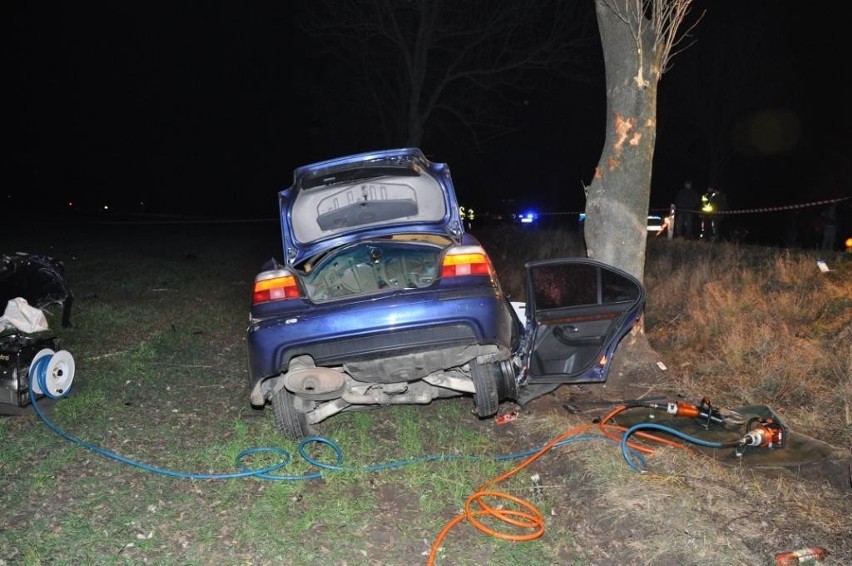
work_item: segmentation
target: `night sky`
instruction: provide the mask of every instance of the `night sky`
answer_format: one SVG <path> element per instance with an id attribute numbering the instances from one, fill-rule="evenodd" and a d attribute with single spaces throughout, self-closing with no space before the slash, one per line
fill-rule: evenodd
<path id="1" fill-rule="evenodd" d="M 81 3 L 14 1 L 5 8 L 3 62 L 7 102 L 4 202 L 47 210 L 69 207 L 88 212 L 108 203 L 115 209 L 154 212 L 275 217 L 277 191 L 290 184 L 295 166 L 344 154 L 373 149 L 367 136 L 354 141 L 337 136 L 327 124 L 353 120 L 300 88 L 303 80 L 323 81 L 322 59 L 315 55 L 316 46 L 300 33 L 299 2 Z M 692 14 L 708 11 L 689 39 L 693 44 L 675 56 L 659 87 L 658 124 L 651 207 L 665 207 L 686 177 L 702 188 L 712 184 L 726 191 L 732 208 L 779 207 L 852 194 L 850 126 L 845 31 L 852 14 L 848 6 L 817 11 L 792 0 L 696 0 Z M 603 85 L 587 85 L 555 82 L 509 110 L 518 130 L 476 154 L 449 147 L 423 147 L 427 154 L 451 163 L 461 199 L 485 210 L 510 197 L 549 211 L 582 210 L 582 186 L 590 182 L 603 142 L 604 112 Z M 336 85 L 346 82 L 343 76 L 326 79 Z"/>

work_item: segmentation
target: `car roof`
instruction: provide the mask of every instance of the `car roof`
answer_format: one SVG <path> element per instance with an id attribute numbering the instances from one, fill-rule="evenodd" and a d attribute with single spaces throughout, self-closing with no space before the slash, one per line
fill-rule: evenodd
<path id="1" fill-rule="evenodd" d="M 362 153 L 327 160 L 295 168 L 292 186 L 279 192 L 279 207 L 285 264 L 297 266 L 306 260 L 339 246 L 362 239 L 408 233 L 445 235 L 458 240 L 463 233 L 457 199 L 447 164 L 429 161 L 419 148 L 402 148 Z"/>

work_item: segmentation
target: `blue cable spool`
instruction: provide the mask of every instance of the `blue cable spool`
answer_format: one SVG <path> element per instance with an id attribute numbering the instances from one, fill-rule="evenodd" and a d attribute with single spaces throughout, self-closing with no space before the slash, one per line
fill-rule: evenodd
<path id="1" fill-rule="evenodd" d="M 75 363 L 71 354 L 64 350 L 56 352 L 46 347 L 37 353 L 30 365 L 29 376 L 30 387 L 35 394 L 44 395 L 52 399 L 57 399 L 69 394 L 75 371 Z"/>

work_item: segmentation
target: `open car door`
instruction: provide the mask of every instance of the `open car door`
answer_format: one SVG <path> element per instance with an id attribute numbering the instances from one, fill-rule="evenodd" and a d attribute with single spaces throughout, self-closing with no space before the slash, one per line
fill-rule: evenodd
<path id="1" fill-rule="evenodd" d="M 605 382 L 608 374 L 612 357 L 618 344 L 640 317 L 645 304 L 645 291 L 643 285 L 628 273 L 598 261 L 582 258 L 542 260 L 526 263 L 526 305 L 525 356 L 526 374 L 523 380 L 530 390 L 541 392 L 554 389 L 560 384 Z"/>

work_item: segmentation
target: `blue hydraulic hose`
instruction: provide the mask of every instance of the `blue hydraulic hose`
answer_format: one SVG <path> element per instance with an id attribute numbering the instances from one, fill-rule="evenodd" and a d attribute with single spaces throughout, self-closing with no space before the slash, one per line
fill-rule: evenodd
<path id="1" fill-rule="evenodd" d="M 34 376 L 34 380 L 38 385 L 44 395 L 52 399 L 57 399 L 64 394 L 54 395 L 51 391 L 47 384 L 46 373 L 47 375 L 47 367 L 53 356 L 47 355 L 36 360 L 32 368 L 32 372 Z"/>
<path id="2" fill-rule="evenodd" d="M 28 391 L 30 401 L 37 415 L 53 432 L 65 439 L 86 449 L 113 460 L 151 472 L 172 477 L 187 479 L 228 479 L 253 477 L 270 480 L 305 480 L 323 478 L 322 470 L 371 472 L 398 468 L 419 463 L 458 461 L 480 461 L 486 457 L 445 454 L 425 456 L 407 460 L 393 461 L 382 464 L 359 467 L 343 466 L 343 451 L 334 441 L 323 437 L 307 437 L 298 444 L 299 455 L 308 463 L 322 471 L 297 475 L 274 473 L 290 463 L 291 457 L 288 451 L 275 447 L 262 447 L 246 449 L 236 456 L 236 466 L 242 471 L 230 473 L 205 474 L 181 472 L 149 465 L 94 445 L 64 431 L 47 418 L 38 405 L 34 390 L 31 386 Z M 638 469 L 631 459 L 639 460 L 644 468 L 645 462 L 643 456 L 626 445 L 626 439 L 638 428 L 657 428 L 688 439 L 677 431 L 653 424 L 635 426 L 627 431 L 622 440 L 622 453 L 630 466 Z M 247 457 L 261 453 L 270 453 L 280 456 L 281 461 L 266 467 L 252 469 L 243 464 Z M 335 456 L 335 463 L 331 464 L 320 461 L 308 454 L 306 448 L 310 444 L 321 444 L 331 449 Z M 45 384 L 49 356 L 45 356 L 32 367 L 32 376 L 38 383 Z M 605 436 L 592 436 L 588 435 L 565 439 L 551 446 L 549 450 L 577 442 L 593 440 L 613 440 Z M 505 461 L 530 456 L 541 451 L 539 448 L 488 458 L 497 461 Z M 51 398 L 58 398 L 66 395 L 67 391 L 57 396 L 47 395 Z M 704 442 L 696 439 L 690 440 L 697 443 Z M 716 446 L 716 444 L 703 443 L 708 446 Z"/>
<path id="3" fill-rule="evenodd" d="M 91 444 L 60 429 L 46 417 L 37 404 L 33 390 L 29 388 L 29 395 L 31 403 L 36 413 L 45 424 L 58 435 L 75 444 L 108 458 L 136 467 L 152 472 L 173 477 L 188 479 L 227 479 L 254 476 L 262 474 L 267 474 L 282 468 L 288 464 L 290 460 L 289 452 L 279 448 L 256 448 L 244 451 L 237 456 L 237 463 L 244 471 L 224 474 L 203 474 L 178 472 L 145 464 Z M 251 470 L 245 468 L 242 464 L 242 460 L 249 455 L 256 452 L 270 452 L 277 453 L 282 457 L 282 461 L 267 467 Z M 300 475 L 293 479 L 301 479 Z"/>
<path id="4" fill-rule="evenodd" d="M 654 423 L 639 423 L 629 428 L 624 434 L 620 442 L 622 454 L 630 467 L 637 471 L 642 472 L 647 471 L 647 466 L 643 457 L 636 451 L 631 449 L 628 445 L 628 441 L 631 435 L 639 430 L 646 429 L 650 429 L 659 430 L 673 435 L 694 444 L 706 447 L 717 448 L 722 448 L 736 445 L 736 443 L 722 443 L 705 441 L 701 439 L 687 435 L 673 428 Z M 640 465 L 635 464 L 635 460 L 639 461 Z"/>
<path id="5" fill-rule="evenodd" d="M 39 417 L 51 430 L 63 438 L 86 449 L 113 460 L 154 473 L 184 479 L 229 479 L 250 477 L 279 481 L 285 480 L 298 481 L 323 478 L 322 470 L 333 471 L 353 471 L 372 472 L 398 468 L 419 463 L 461 461 L 469 461 L 473 462 L 488 459 L 496 461 L 507 461 L 530 456 L 540 451 L 542 447 L 494 457 L 467 456 L 454 454 L 431 455 L 361 467 L 344 466 L 342 449 L 335 442 L 323 437 L 309 437 L 302 440 L 298 446 L 299 455 L 308 463 L 322 471 L 295 475 L 273 473 L 290 464 L 291 457 L 288 451 L 275 447 L 263 447 L 246 449 L 236 456 L 236 465 L 242 471 L 231 473 L 205 474 L 180 472 L 149 465 L 94 445 L 64 431 L 49 420 L 39 406 L 31 388 L 29 394 L 32 406 Z M 257 453 L 272 453 L 280 456 L 282 461 L 263 468 L 249 469 L 243 463 L 246 458 Z M 335 455 L 335 462 L 331 464 L 320 461 L 307 453 L 308 444 L 321 444 L 331 449 Z M 604 436 L 586 435 L 565 439 L 553 445 L 551 449 L 579 442 L 595 440 L 613 440 Z M 633 455 L 641 459 L 641 455 Z"/>
<path id="6" fill-rule="evenodd" d="M 331 440 L 321 437 L 311 437 L 303 440 L 299 445 L 299 454 L 305 461 L 321 469 L 337 471 L 378 471 L 399 468 L 418 463 L 434 462 L 467 461 L 473 462 L 485 459 L 497 461 L 508 461 L 532 455 L 540 451 L 542 447 L 527 450 L 510 454 L 491 457 L 469 456 L 450 454 L 429 455 L 406 460 L 394 461 L 381 464 L 359 467 L 342 466 L 342 453 L 339 447 Z M 305 452 L 305 446 L 310 443 L 317 443 L 324 444 L 332 448 L 338 457 L 336 465 L 331 465 L 317 460 Z M 551 449 L 578 442 L 594 440 L 613 440 L 606 437 L 594 435 L 588 435 L 565 439 L 553 445 Z"/>

